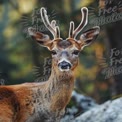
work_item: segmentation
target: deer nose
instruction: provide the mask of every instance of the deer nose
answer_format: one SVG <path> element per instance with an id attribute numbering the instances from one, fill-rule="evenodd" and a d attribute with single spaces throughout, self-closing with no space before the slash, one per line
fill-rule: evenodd
<path id="1" fill-rule="evenodd" d="M 61 68 L 63 70 L 67 70 L 71 69 L 71 64 L 69 62 L 63 61 L 58 64 L 59 68 Z"/>

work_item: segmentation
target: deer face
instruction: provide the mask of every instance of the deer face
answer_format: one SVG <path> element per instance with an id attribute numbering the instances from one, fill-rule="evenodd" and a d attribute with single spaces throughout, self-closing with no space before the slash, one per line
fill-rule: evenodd
<path id="1" fill-rule="evenodd" d="M 71 69 L 72 71 L 77 64 L 78 64 L 78 60 L 79 50 L 77 46 L 78 45 L 73 43 L 75 42 L 70 39 L 65 39 L 67 40 L 58 39 L 60 40 L 56 40 L 54 44 L 53 43 L 51 51 L 52 53 L 52 58 L 55 66 L 58 66 L 59 70 L 62 71 L 69 71 Z"/>
<path id="2" fill-rule="evenodd" d="M 80 51 L 83 50 L 84 47 L 90 45 L 96 38 L 99 33 L 100 30 L 98 26 L 92 28 L 86 31 L 82 34 L 81 35 L 79 39 L 76 39 L 76 37 L 80 31 L 84 28 L 87 23 L 88 17 L 88 9 L 85 7 L 81 9 L 82 17 L 82 19 L 78 27 L 74 30 L 74 22 L 70 22 L 69 36 L 68 38 L 64 40 L 61 38 L 60 37 L 60 33 L 59 28 L 60 27 L 56 26 L 56 21 L 54 20 L 51 21 L 51 23 L 49 22 L 46 10 L 44 9 L 46 8 L 41 8 L 41 17 L 45 25 L 50 31 L 53 34 L 54 38 L 53 40 L 50 39 L 48 35 L 39 32 L 35 32 L 34 28 L 31 28 L 31 26 L 28 30 L 29 34 L 42 46 L 44 46 L 48 48 L 52 53 L 52 61 L 55 67 L 58 67 L 59 70 L 63 72 L 64 71 L 74 70 L 78 63 L 78 56 Z"/>

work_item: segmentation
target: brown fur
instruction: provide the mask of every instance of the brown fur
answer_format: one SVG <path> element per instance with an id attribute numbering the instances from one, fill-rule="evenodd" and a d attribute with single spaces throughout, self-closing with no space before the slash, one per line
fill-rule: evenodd
<path id="1" fill-rule="evenodd" d="M 57 122 L 61 119 L 60 118 L 64 113 L 65 108 L 69 101 L 71 96 L 72 91 L 74 84 L 74 78 L 71 72 L 65 73 L 60 73 L 53 65 L 53 69 L 50 77 L 48 81 L 41 83 L 27 83 L 19 85 L 7 86 L 0 86 L 0 122 L 37 122 L 39 121 L 44 122 L 48 121 L 53 122 L 54 120 Z M 56 77 L 54 75 L 55 73 Z"/>

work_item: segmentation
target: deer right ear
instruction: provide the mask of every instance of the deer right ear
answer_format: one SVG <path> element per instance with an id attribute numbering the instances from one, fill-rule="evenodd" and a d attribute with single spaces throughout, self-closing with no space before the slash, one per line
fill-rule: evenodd
<path id="1" fill-rule="evenodd" d="M 36 32 L 36 30 L 34 28 L 30 27 L 29 26 L 28 31 L 29 35 L 35 40 L 42 46 L 47 47 L 50 51 L 51 44 L 52 46 L 52 42 L 49 37 L 49 36 L 40 32 Z"/>
<path id="2" fill-rule="evenodd" d="M 78 41 L 81 45 L 82 50 L 85 46 L 89 46 L 97 37 L 100 31 L 100 27 L 98 26 L 96 26 L 86 31 L 80 36 L 80 40 Z"/>

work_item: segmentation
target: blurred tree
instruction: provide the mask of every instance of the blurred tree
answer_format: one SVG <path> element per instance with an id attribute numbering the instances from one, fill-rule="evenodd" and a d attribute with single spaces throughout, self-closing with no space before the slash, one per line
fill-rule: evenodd
<path id="1" fill-rule="evenodd" d="M 121 39 L 122 41 L 122 33 L 121 35 L 122 29 L 122 20 L 118 21 L 114 23 L 110 24 L 107 26 L 106 27 L 109 40 L 109 42 L 111 49 L 114 49 L 115 48 L 120 51 L 122 50 L 122 46 L 121 43 L 122 45 Z M 120 8 L 121 8 L 121 0 L 99 0 L 99 5 L 100 7 L 105 9 L 106 10 L 110 9 L 110 8 L 112 9 L 118 5 L 119 5 L 120 2 L 120 6 L 118 6 L 117 11 L 118 12 L 122 12 Z M 114 76 L 114 84 L 113 84 L 115 88 L 116 95 L 121 94 L 122 94 L 122 75 L 121 73 Z M 122 56 L 121 55 L 120 53 L 118 56 L 114 56 L 116 55 L 113 56 L 117 59 L 120 60 Z M 116 63 L 118 64 L 115 66 L 120 67 L 122 66 L 121 63 Z M 107 16 L 107 13 L 106 14 Z"/>
<path id="2" fill-rule="evenodd" d="M 2 76 L 3 74 L 2 78 L 3 76 L 6 82 L 4 83 L 6 84 L 10 84 L 9 80 L 11 80 L 10 73 L 11 71 L 12 73 L 12 70 L 17 68 L 16 65 L 11 62 L 10 63 L 9 56 L 9 51 L 11 50 L 7 49 L 6 45 L 7 41 L 4 40 L 7 40 L 5 36 L 3 34 L 4 31 L 7 26 L 9 20 L 8 15 L 8 4 L 6 0 L 5 1 L 1 1 L 0 5 L 1 4 L 4 4 L 4 7 L 3 12 L 1 16 L 2 20 L 1 18 L 0 25 L 0 47 L 1 45 L 0 52 L 0 71 Z"/>

